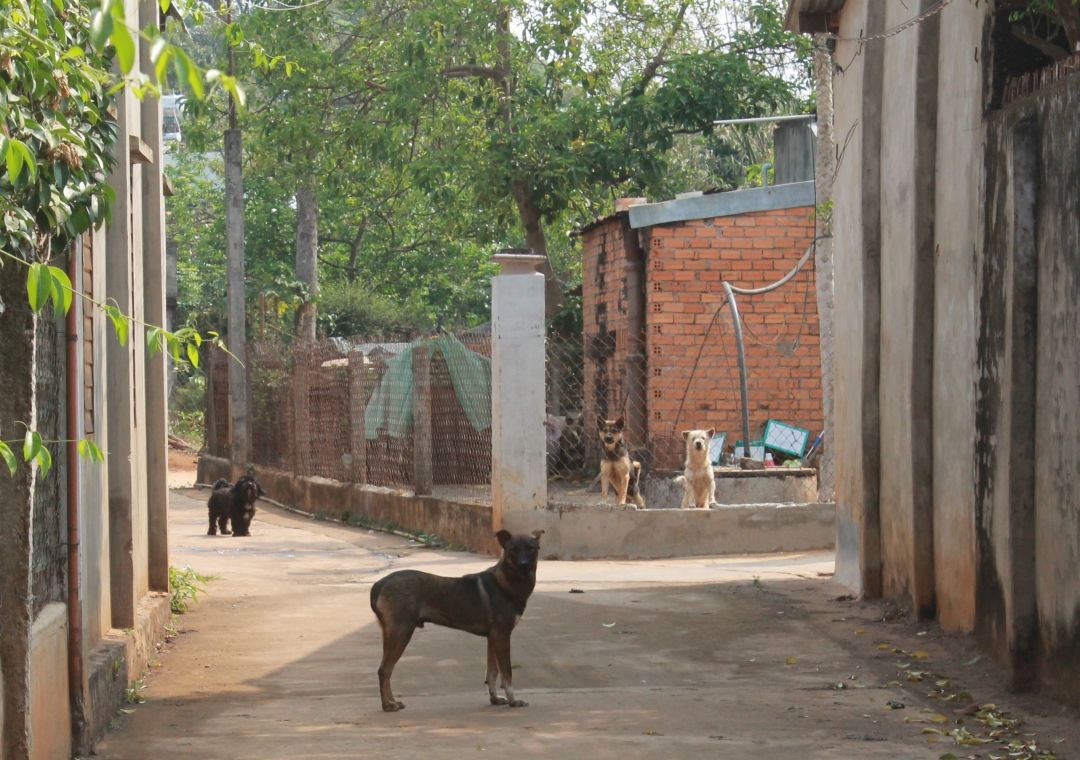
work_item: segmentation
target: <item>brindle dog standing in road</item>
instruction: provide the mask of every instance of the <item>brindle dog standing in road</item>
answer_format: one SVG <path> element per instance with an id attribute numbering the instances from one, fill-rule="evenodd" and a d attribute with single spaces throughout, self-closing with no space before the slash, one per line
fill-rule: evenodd
<path id="1" fill-rule="evenodd" d="M 613 422 L 600 417 L 598 421 L 599 435 L 602 445 L 601 471 L 602 497 L 603 502 L 607 502 L 608 488 L 609 484 L 614 487 L 617 505 L 625 505 L 628 498 L 640 508 L 644 508 L 645 504 L 640 492 L 639 486 L 641 466 L 639 462 L 632 461 L 624 443 L 623 436 L 624 421 L 622 416 Z"/>
<path id="2" fill-rule="evenodd" d="M 538 530 L 527 536 L 515 536 L 502 529 L 496 536 L 503 550 L 499 563 L 486 571 L 457 578 L 446 578 L 414 570 L 404 570 L 392 573 L 374 584 L 371 590 L 370 602 L 383 633 L 383 658 L 378 672 L 383 710 L 389 712 L 401 710 L 406 706 L 394 697 L 390 682 L 394 668 L 410 641 L 415 630 L 428 622 L 486 637 L 488 657 L 486 680 L 492 705 L 526 706 L 527 702 L 515 698 L 512 686 L 512 669 L 510 655 L 510 636 L 522 616 L 534 587 L 540 537 L 545 531 Z M 500 675 L 506 698 L 498 696 L 496 684 Z"/>

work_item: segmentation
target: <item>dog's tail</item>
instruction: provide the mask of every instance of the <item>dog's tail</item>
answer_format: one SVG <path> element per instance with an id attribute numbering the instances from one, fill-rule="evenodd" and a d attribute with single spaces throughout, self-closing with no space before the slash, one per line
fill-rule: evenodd
<path id="1" fill-rule="evenodd" d="M 212 490 L 217 490 L 223 488 L 230 488 L 232 484 L 224 478 L 220 478 L 213 484 Z"/>

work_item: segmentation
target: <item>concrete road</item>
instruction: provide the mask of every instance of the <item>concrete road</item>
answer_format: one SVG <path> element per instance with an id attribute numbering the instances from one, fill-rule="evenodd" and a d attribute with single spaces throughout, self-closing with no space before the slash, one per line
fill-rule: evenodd
<path id="1" fill-rule="evenodd" d="M 109 760 L 252 758 L 458 758 L 474 756 L 557 758 L 890 758 L 989 757 L 997 745 L 959 746 L 949 737 L 923 731 L 955 728 L 959 719 L 976 735 L 982 726 L 954 713 L 971 703 L 965 699 L 948 703 L 926 697 L 939 675 L 951 679 L 947 692 L 971 691 L 973 699 L 1029 716 L 1024 731 L 1063 758 L 1080 743 L 1078 715 L 1034 696 L 1019 702 L 1002 691 L 1002 676 L 962 639 L 952 639 L 885 607 L 841 598 L 847 591 L 831 582 L 832 558 L 829 554 L 630 562 L 541 562 L 537 591 L 513 639 L 516 690 L 531 706 L 517 709 L 489 706 L 484 685 L 485 647 L 482 639 L 432 626 L 416 633 L 394 676 L 395 692 L 408 708 L 392 715 L 380 711 L 376 673 L 382 641 L 367 600 L 371 583 L 394 569 L 417 568 L 451 576 L 491 565 L 491 558 L 421 549 L 396 537 L 314 521 L 269 507 L 260 508 L 250 538 L 207 537 L 204 493 L 173 492 L 170 526 L 173 564 L 218 576 L 197 606 L 177 620 L 178 634 L 165 646 L 142 686 L 146 704 L 132 705 L 97 750 Z M 910 671 L 925 673 L 924 682 L 908 681 Z M 885 710 L 888 700 L 905 704 L 904 710 Z M 948 724 L 930 722 L 938 714 L 948 717 Z"/>

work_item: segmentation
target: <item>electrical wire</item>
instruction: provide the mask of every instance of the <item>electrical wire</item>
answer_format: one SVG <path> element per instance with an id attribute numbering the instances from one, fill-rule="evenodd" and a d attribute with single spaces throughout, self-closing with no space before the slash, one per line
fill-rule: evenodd
<path id="1" fill-rule="evenodd" d="M 897 26 L 878 34 L 865 37 L 842 37 L 830 34 L 824 35 L 839 42 L 852 42 L 863 43 L 888 38 L 899 34 L 930 18 L 940 12 L 953 1 L 951 0 L 939 0 L 939 2 L 922 13 L 915 17 Z"/>

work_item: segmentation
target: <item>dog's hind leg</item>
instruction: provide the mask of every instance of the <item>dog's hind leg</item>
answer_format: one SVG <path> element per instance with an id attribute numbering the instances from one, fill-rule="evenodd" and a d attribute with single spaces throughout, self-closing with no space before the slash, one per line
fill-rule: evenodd
<path id="1" fill-rule="evenodd" d="M 207 535 L 213 536 L 217 534 L 216 527 L 216 517 L 211 509 L 209 512 L 209 527 Z"/>
<path id="2" fill-rule="evenodd" d="M 502 684 L 506 697 L 506 703 L 511 707 L 520 707 L 527 706 L 527 702 L 515 698 L 512 683 L 512 669 L 510 653 L 510 639 L 509 634 L 502 636 L 495 634 L 488 640 L 493 642 L 498 669 L 502 680 Z"/>
<path id="3" fill-rule="evenodd" d="M 488 687 L 490 701 L 492 705 L 503 705 L 507 704 L 506 699 L 498 695 L 498 690 L 499 668 L 496 653 L 496 647 L 494 637 L 489 637 L 487 643 L 487 673 L 485 682 Z"/>
<path id="4" fill-rule="evenodd" d="M 391 686 L 390 681 L 394 668 L 408 645 L 415 630 L 413 626 L 398 625 L 392 628 L 383 624 L 383 657 L 378 672 L 382 705 L 383 711 L 392 712 L 404 709 L 405 705 L 394 697 Z"/>
<path id="5" fill-rule="evenodd" d="M 218 518 L 218 526 L 220 530 L 221 535 L 231 535 L 232 531 L 228 530 L 229 520 L 230 519 L 227 515 L 223 515 Z"/>

